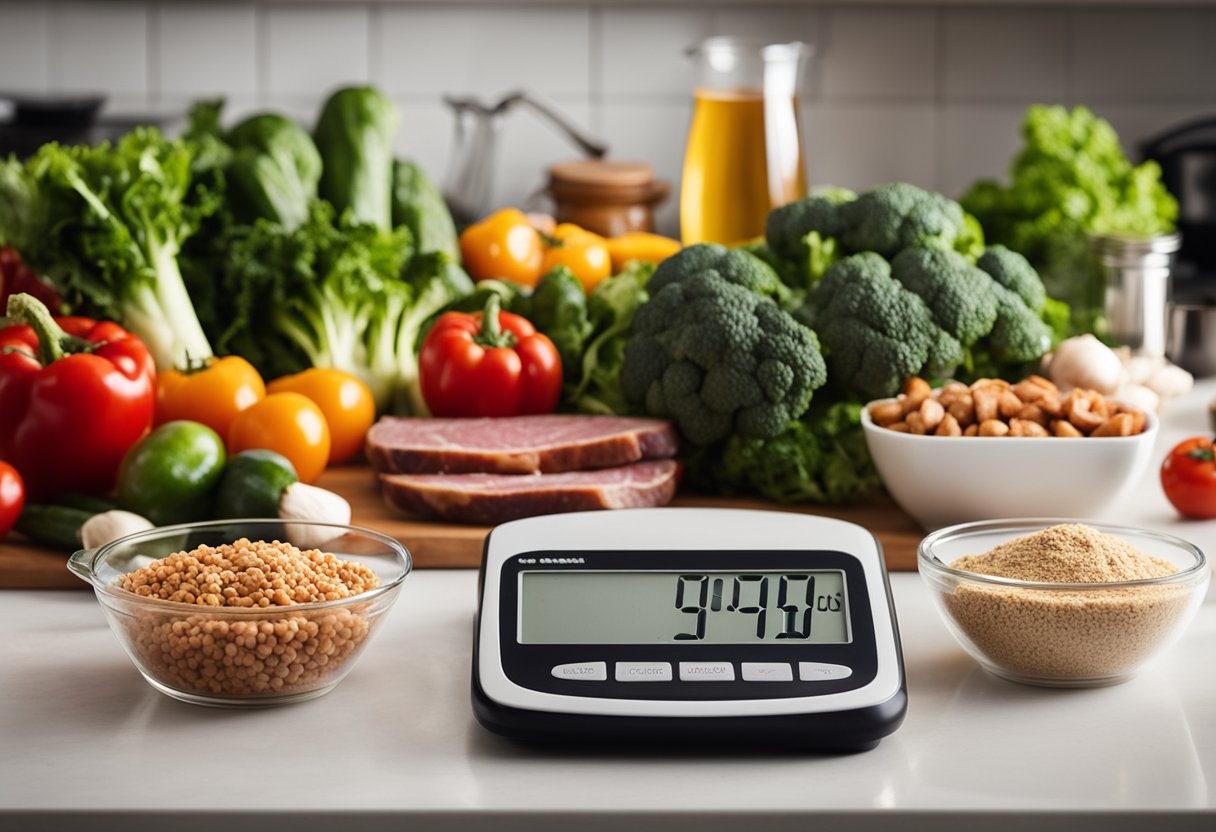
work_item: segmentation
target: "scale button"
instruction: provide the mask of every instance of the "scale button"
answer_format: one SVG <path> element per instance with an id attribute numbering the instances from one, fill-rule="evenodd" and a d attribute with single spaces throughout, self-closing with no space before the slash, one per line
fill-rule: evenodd
<path id="1" fill-rule="evenodd" d="M 606 662 L 588 662 L 561 664 L 552 668 L 552 675 L 560 679 L 592 681 L 605 681 L 607 677 Z"/>
<path id="2" fill-rule="evenodd" d="M 799 662 L 799 673 L 801 681 L 824 681 L 844 679 L 852 675 L 853 671 L 850 667 L 836 664 L 813 662 Z"/>
<path id="3" fill-rule="evenodd" d="M 731 662 L 679 662 L 680 681 L 734 681 L 735 677 L 734 667 Z"/>
<path id="4" fill-rule="evenodd" d="M 615 679 L 619 682 L 667 682 L 672 681 L 672 671 L 671 664 L 667 662 L 616 662 L 615 667 Z"/>
<path id="5" fill-rule="evenodd" d="M 793 681 L 792 668 L 789 663 L 757 663 L 745 662 L 741 664 L 743 681 L 762 682 L 768 681 L 777 682 L 788 682 Z"/>

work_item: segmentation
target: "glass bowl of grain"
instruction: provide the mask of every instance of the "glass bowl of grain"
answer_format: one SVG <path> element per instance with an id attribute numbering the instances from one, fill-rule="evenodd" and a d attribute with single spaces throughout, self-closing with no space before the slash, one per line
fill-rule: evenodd
<path id="1" fill-rule="evenodd" d="M 942 529 L 924 538 L 918 550 L 918 568 L 947 627 L 969 654 L 991 673 L 1019 683 L 1059 687 L 1088 687 L 1114 684 L 1130 679 L 1143 664 L 1169 647 L 1202 603 L 1211 575 L 1204 553 L 1186 540 L 1149 530 L 1065 519 L 1015 519 L 968 523 Z"/>
<path id="2" fill-rule="evenodd" d="M 408 552 L 398 541 L 368 529 L 320 522 L 242 519 L 169 526 L 132 534 L 95 549 L 79 551 L 69 559 L 68 569 L 92 585 L 114 633 L 145 680 L 163 694 L 193 704 L 235 708 L 269 706 L 308 700 L 329 692 L 349 673 L 398 594 L 413 565 Z"/>

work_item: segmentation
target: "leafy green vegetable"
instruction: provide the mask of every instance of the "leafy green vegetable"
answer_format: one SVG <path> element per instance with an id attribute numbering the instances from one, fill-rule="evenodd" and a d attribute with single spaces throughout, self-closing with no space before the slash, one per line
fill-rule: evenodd
<path id="1" fill-rule="evenodd" d="M 1026 256 L 1043 277 L 1051 294 L 1073 305 L 1077 319 L 1075 328 L 1082 331 L 1102 327 L 1104 280 L 1090 253 L 1087 234 L 1151 235 L 1172 232 L 1179 206 L 1161 182 L 1159 165 L 1152 161 L 1134 166 L 1126 156 L 1111 125 L 1085 107 L 1035 106 L 1029 108 L 1022 129 L 1025 145 L 1012 162 L 1007 186 L 990 180 L 979 181 L 962 197 L 962 205 L 979 219 L 990 241 L 1000 243 Z"/>
<path id="2" fill-rule="evenodd" d="M 277 222 L 290 231 L 307 220 L 309 204 L 316 196 L 322 168 L 320 154 L 308 133 L 294 121 L 280 115 L 267 113 L 251 116 L 232 128 L 225 137 L 234 154 L 226 169 L 229 207 L 240 222 L 251 223 L 261 218 Z"/>
<path id="3" fill-rule="evenodd" d="M 662 263 L 649 281 L 650 299 L 636 311 L 620 374 L 621 387 L 628 402 L 642 404 L 650 415 L 674 418 L 684 438 L 693 445 L 707 445 L 736 434 L 749 438 L 773 438 L 808 408 L 814 390 L 824 384 L 826 372 L 815 334 L 801 325 L 764 293 L 780 282 L 762 262 L 746 253 L 703 244 L 690 247 Z"/>
<path id="4" fill-rule="evenodd" d="M 455 299 L 472 291 L 471 279 L 440 252 L 411 257 L 409 231 L 403 227 L 390 232 L 345 218 L 335 222 L 331 205 L 316 200 L 305 223 L 292 232 L 267 220 L 233 230 L 222 272 L 222 295 L 232 303 L 228 324 L 217 342 L 221 349 L 245 356 L 268 378 L 314 366 L 336 367 L 362 378 L 371 388 L 379 410 L 393 404 L 425 413 L 417 386 L 417 345 L 424 323 Z"/>
<path id="5" fill-rule="evenodd" d="M 323 168 L 319 186 L 319 194 L 334 206 L 339 217 L 349 210 L 354 222 L 371 224 L 384 231 L 392 229 L 393 177 L 394 161 L 392 143 L 398 120 L 393 104 L 378 90 L 371 86 L 344 88 L 334 93 L 324 104 L 314 132 L 314 137 L 323 161 Z"/>
<path id="6" fill-rule="evenodd" d="M 832 504 L 855 500 L 878 486 L 879 478 L 870 458 L 860 422 L 861 404 L 847 400 L 822 404 L 817 396 L 809 411 L 802 419 L 792 422 L 776 437 L 766 440 L 732 436 L 723 446 L 689 466 L 691 481 L 724 493 L 753 493 L 781 503 L 807 502 Z"/>
<path id="7" fill-rule="evenodd" d="M 531 292 L 520 293 L 508 306 L 509 311 L 524 316 L 554 343 L 562 360 L 563 374 L 567 382 L 576 381 L 580 375 L 583 347 L 593 328 L 588 316 L 586 293 L 581 283 L 569 268 L 559 265 L 544 275 Z"/>
<path id="8" fill-rule="evenodd" d="M 410 229 L 417 249 L 422 252 L 439 251 L 448 255 L 454 262 L 459 263 L 461 257 L 457 232 L 450 212 L 438 189 L 417 164 L 409 161 L 397 160 L 393 167 L 392 222 L 395 226 L 404 225 Z"/>
<path id="9" fill-rule="evenodd" d="M 586 342 L 577 383 L 564 394 L 566 402 L 579 411 L 598 414 L 624 414 L 632 411 L 621 388 L 620 374 L 635 312 L 649 297 L 647 286 L 656 268 L 654 264 L 631 261 L 623 272 L 597 284 L 588 298 L 588 313 L 593 332 Z"/>
<path id="10" fill-rule="evenodd" d="M 14 158 L 0 163 L 0 241 L 15 246 L 31 266 L 49 277 L 74 308 L 83 313 L 119 320 L 147 344 L 160 369 L 210 357 L 212 352 L 186 290 L 178 260 L 183 245 L 204 218 L 218 209 L 220 196 L 207 184 L 191 177 L 198 147 L 188 140 L 167 141 L 156 128 L 137 128 L 113 145 L 65 147 L 47 143 L 23 165 Z"/>

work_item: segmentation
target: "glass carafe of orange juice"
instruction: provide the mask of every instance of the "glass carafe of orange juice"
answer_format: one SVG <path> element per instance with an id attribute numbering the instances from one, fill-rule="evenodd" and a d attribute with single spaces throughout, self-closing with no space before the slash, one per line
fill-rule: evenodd
<path id="1" fill-rule="evenodd" d="M 806 185 L 798 117 L 798 88 L 809 47 L 802 43 L 764 44 L 731 37 L 712 37 L 689 52 L 698 63 L 699 81 L 694 93 L 694 108 L 685 156 L 680 197 L 680 234 L 684 243 L 711 242 L 738 244 L 762 235 L 768 211 L 805 195 Z"/>

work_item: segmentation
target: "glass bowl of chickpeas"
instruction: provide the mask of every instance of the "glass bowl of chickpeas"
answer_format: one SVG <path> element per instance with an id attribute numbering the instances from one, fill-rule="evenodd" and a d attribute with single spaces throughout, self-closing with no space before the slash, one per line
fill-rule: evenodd
<path id="1" fill-rule="evenodd" d="M 870 455 L 887 491 L 900 506 L 927 530 L 984 519 L 1053 516 L 1093 517 L 1107 510 L 1134 487 L 1151 467 L 1159 420 L 1154 413 L 1133 409 L 1090 390 L 1062 390 L 1043 377 L 1031 376 L 1014 383 L 998 379 L 981 379 L 970 384 L 949 382 L 935 388 L 920 378 L 909 379 L 898 396 L 868 403 L 861 420 Z"/>
<path id="2" fill-rule="evenodd" d="M 244 518 L 164 527 L 132 534 L 95 549 L 78 551 L 69 561 L 69 570 L 92 585 L 114 633 L 145 680 L 167 696 L 193 704 L 241 708 L 284 704 L 316 698 L 330 691 L 350 672 L 386 612 L 392 607 L 412 566 L 410 555 L 397 540 L 364 528 L 315 522 Z"/>

